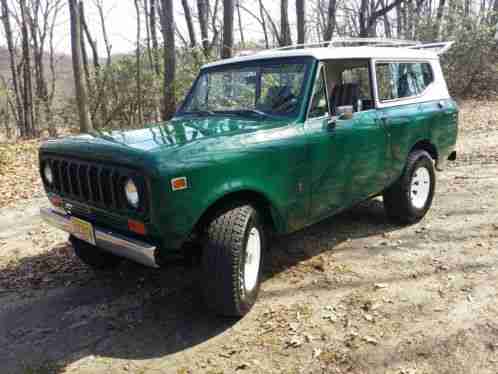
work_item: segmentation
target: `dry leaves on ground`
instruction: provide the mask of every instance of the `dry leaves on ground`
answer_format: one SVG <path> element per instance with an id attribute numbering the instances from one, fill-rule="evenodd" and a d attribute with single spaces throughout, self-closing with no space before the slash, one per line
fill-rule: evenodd
<path id="1" fill-rule="evenodd" d="M 19 201 L 32 198 L 41 194 L 42 190 L 42 186 L 38 171 L 38 149 L 40 142 L 39 140 L 31 140 L 27 141 L 19 141 L 15 143 L 4 143 L 0 144 L 0 208 L 12 205 Z"/>

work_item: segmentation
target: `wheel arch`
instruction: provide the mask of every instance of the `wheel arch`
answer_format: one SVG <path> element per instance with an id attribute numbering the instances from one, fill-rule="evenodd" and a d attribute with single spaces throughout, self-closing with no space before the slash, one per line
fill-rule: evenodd
<path id="1" fill-rule="evenodd" d="M 425 139 L 417 142 L 416 142 L 410 150 L 409 154 L 417 150 L 423 150 L 427 152 L 436 163 L 437 165 L 439 158 L 439 156 L 438 151 L 436 147 L 430 140 Z"/>
<path id="2" fill-rule="evenodd" d="M 267 224 L 272 232 L 278 232 L 282 230 L 284 224 L 282 217 L 277 209 L 270 199 L 264 194 L 258 191 L 250 189 L 240 189 L 242 190 L 232 191 L 219 197 L 213 202 L 204 211 L 196 223 L 194 229 L 195 233 L 201 233 L 204 227 L 216 216 L 226 210 L 241 204 L 249 204 L 256 208 L 263 218 L 266 225 Z"/>

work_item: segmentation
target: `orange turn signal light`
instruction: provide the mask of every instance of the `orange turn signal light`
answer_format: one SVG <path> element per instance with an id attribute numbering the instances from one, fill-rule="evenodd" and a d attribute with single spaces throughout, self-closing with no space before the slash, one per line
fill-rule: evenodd
<path id="1" fill-rule="evenodd" d="M 140 235 L 145 235 L 146 233 L 146 228 L 144 224 L 144 223 L 137 221 L 129 219 L 128 222 L 128 229 L 131 231 Z"/>
<path id="2" fill-rule="evenodd" d="M 185 177 L 179 177 L 171 180 L 171 186 L 173 191 L 183 190 L 188 188 L 187 178 Z"/>

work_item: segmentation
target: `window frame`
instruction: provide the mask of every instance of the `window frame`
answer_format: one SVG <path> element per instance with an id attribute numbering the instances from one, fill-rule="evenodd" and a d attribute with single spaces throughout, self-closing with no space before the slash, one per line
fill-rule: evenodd
<path id="1" fill-rule="evenodd" d="M 424 59 L 371 59 L 373 74 L 372 78 L 374 83 L 374 92 L 376 108 L 380 108 L 384 107 L 393 106 L 397 104 L 409 104 L 413 101 L 417 102 L 421 98 L 426 95 L 427 91 L 436 83 L 436 75 L 432 64 L 432 60 Z M 423 91 L 418 94 L 399 98 L 385 100 L 381 100 L 379 95 L 377 73 L 377 64 L 402 64 L 404 63 L 421 64 L 428 64 L 431 72 L 432 78 L 431 83 L 426 86 Z"/>
<path id="2" fill-rule="evenodd" d="M 313 86 L 310 98 L 308 102 L 305 121 L 329 118 L 331 117 L 331 112 L 329 98 L 330 98 L 328 90 L 326 68 L 325 64 L 321 61 L 319 61 L 313 81 Z M 317 82 L 320 75 L 324 81 L 325 92 L 326 96 L 327 110 L 327 114 L 317 117 L 310 117 L 311 108 L 313 104 L 313 99 L 317 91 Z"/>

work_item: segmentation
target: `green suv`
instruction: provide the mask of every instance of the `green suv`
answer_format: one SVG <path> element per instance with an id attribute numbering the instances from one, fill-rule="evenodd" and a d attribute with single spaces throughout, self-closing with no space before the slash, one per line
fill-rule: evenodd
<path id="1" fill-rule="evenodd" d="M 75 252 L 83 262 L 95 268 L 114 268 L 124 257 L 154 268 L 166 265 L 172 258 L 200 256 L 203 288 L 206 305 L 220 315 L 243 316 L 255 302 L 260 285 L 263 259 L 269 248 L 269 236 L 294 232 L 346 209 L 361 201 L 382 195 L 388 218 L 404 224 L 415 223 L 424 217 L 431 205 L 435 191 L 435 169 L 441 170 L 445 162 L 456 158 L 458 107 L 449 95 L 436 50 L 415 45 L 367 46 L 360 42 L 358 46 L 334 47 L 325 46 L 286 48 L 216 62 L 203 67 L 173 119 L 138 130 L 95 133 L 45 142 L 40 149 L 40 172 L 51 206 L 40 212 L 45 220 L 69 233 Z"/>

